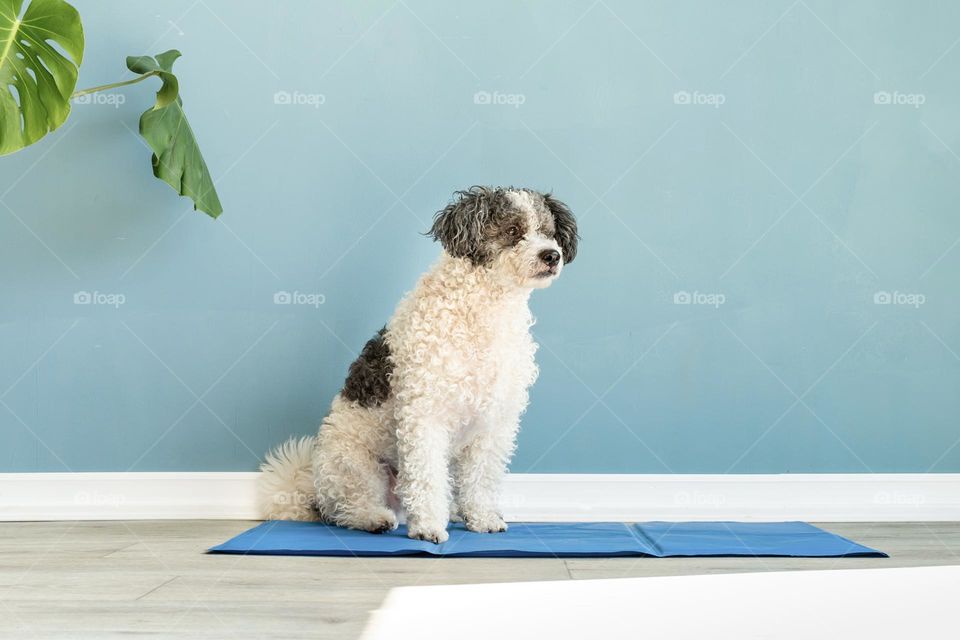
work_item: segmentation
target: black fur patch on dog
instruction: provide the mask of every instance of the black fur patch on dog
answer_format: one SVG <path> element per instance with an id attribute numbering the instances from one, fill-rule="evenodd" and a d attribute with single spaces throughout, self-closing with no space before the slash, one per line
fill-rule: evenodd
<path id="1" fill-rule="evenodd" d="M 389 397 L 390 391 L 389 379 L 393 369 L 393 365 L 389 358 L 390 351 L 385 339 L 385 327 L 367 342 L 357 359 L 351 364 L 341 395 L 348 400 L 357 402 L 362 406 L 367 407 L 379 405 Z"/>
<path id="2" fill-rule="evenodd" d="M 485 231 L 492 218 L 508 209 L 509 204 L 506 199 L 504 189 L 479 186 L 473 186 L 466 190 L 455 192 L 453 201 L 435 215 L 433 224 L 428 234 L 441 243 L 445 250 L 454 257 L 466 258 L 476 265 L 487 264 L 493 257 L 491 248 L 486 241 Z"/>
<path id="3" fill-rule="evenodd" d="M 571 263 L 576 257 L 579 238 L 576 221 L 571 211 L 567 205 L 555 198 L 550 194 L 544 194 L 544 200 L 545 204 L 554 217 L 555 233 L 555 239 L 560 246 L 565 264 Z"/>

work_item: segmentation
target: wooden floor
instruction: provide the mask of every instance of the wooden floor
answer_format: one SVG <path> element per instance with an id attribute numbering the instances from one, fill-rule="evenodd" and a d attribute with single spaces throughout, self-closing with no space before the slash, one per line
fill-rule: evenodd
<path id="1" fill-rule="evenodd" d="M 392 586 L 609 578 L 739 572 L 950 565 L 960 565 L 960 523 L 890 523 L 829 524 L 822 527 L 889 553 L 891 558 L 800 559 L 760 558 L 464 559 L 390 558 L 369 559 L 204 555 L 204 550 L 256 524 L 238 521 L 135 521 L 117 522 L 0 523 L 0 638 L 96 638 L 126 636 L 212 638 L 355 638 L 360 634 L 371 610 L 376 609 Z"/>

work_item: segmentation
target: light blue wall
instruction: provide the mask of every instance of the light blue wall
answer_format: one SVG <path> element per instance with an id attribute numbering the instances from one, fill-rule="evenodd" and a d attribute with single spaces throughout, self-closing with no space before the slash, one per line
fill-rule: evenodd
<path id="1" fill-rule="evenodd" d="M 960 304 L 958 300 L 960 163 L 959 4 L 814 0 L 737 2 L 371 2 L 77 1 L 88 35 L 81 87 L 125 79 L 123 56 L 179 48 L 184 103 L 218 186 L 226 213 L 214 223 L 150 176 L 148 152 L 131 132 L 152 98 L 151 86 L 129 87 L 123 105 L 78 105 L 64 129 L 0 163 L 0 415 L 0 470 L 251 470 L 264 449 L 293 433 L 313 433 L 353 356 L 439 251 L 419 234 L 455 189 L 482 182 L 552 189 L 578 213 L 583 238 L 580 256 L 556 286 L 533 297 L 542 376 L 533 393 L 513 467 L 517 472 L 768 472 L 959 471 Z M 274 305 L 275 291 L 323 294 L 320 307 Z M 122 307 L 73 304 L 78 291 L 123 294 Z M 920 307 L 874 304 L 881 291 L 923 294 Z M 321 106 L 274 104 L 276 91 L 325 96 Z M 722 306 L 673 304 L 681 291 L 723 295 Z M 522 105 L 474 104 L 477 91 L 517 94 Z M 874 104 L 879 91 L 916 94 L 923 105 Z M 724 104 L 675 104 L 674 94 L 685 90 L 700 100 Z"/>

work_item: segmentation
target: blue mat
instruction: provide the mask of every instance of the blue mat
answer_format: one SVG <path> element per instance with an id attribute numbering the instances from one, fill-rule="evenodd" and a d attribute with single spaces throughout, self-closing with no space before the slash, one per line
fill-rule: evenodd
<path id="1" fill-rule="evenodd" d="M 404 526 L 385 534 L 374 534 L 310 522 L 268 521 L 210 549 L 211 553 L 317 556 L 355 556 L 360 557 L 425 555 L 451 557 L 514 557 L 725 556 L 850 557 L 888 557 L 885 553 L 861 545 L 803 522 L 749 523 L 738 522 L 638 523 L 510 523 L 506 533 L 479 534 L 468 531 L 460 524 L 451 524 L 449 541 L 439 545 L 408 539 Z"/>

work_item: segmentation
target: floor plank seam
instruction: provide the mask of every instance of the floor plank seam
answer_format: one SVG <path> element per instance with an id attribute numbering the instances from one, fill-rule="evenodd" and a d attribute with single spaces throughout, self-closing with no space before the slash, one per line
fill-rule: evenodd
<path id="1" fill-rule="evenodd" d="M 135 598 L 135 602 L 140 600 L 161 588 L 171 583 L 180 577 L 182 577 L 177 575 L 156 586 L 145 593 Z"/>
<path id="2" fill-rule="evenodd" d="M 100 556 L 101 559 L 109 558 L 115 554 L 129 549 L 138 545 L 141 542 L 134 542 L 119 548 L 112 550 L 104 555 Z"/>

